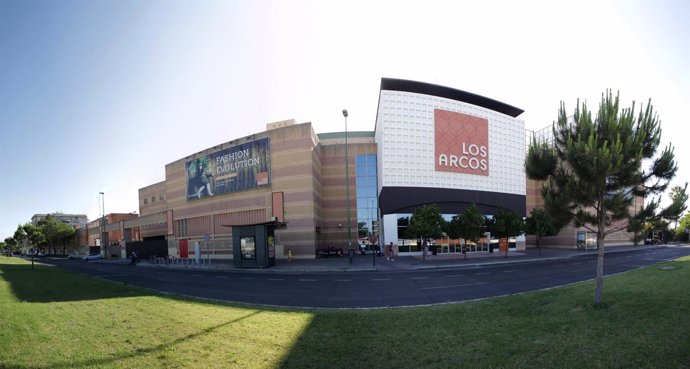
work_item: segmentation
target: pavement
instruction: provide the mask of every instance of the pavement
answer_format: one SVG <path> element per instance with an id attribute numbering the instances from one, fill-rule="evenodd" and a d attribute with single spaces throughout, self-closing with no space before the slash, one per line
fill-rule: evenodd
<path id="1" fill-rule="evenodd" d="M 234 266 L 232 260 L 213 260 L 209 263 L 204 259 L 200 265 L 194 265 L 191 260 L 180 260 L 176 263 L 166 264 L 152 263 L 148 260 L 143 260 L 137 265 L 143 267 L 187 269 L 192 270 L 233 271 L 268 273 L 303 273 L 396 271 L 456 268 L 460 269 L 511 263 L 530 263 L 596 255 L 597 250 L 585 250 L 542 247 L 541 254 L 537 248 L 531 248 L 526 250 L 509 252 L 507 257 L 502 253 L 476 252 L 464 254 L 451 253 L 423 256 L 399 256 L 389 260 L 382 256 L 374 258 L 370 253 L 365 255 L 355 254 L 350 264 L 348 256 L 311 259 L 276 259 L 276 265 L 268 268 L 239 268 Z M 656 246 L 645 245 L 631 246 L 606 246 L 605 254 L 638 251 L 646 249 L 671 246 L 675 247 L 686 246 L 688 244 L 675 244 Z M 129 263 L 125 258 L 116 260 L 101 260 L 97 262 L 105 263 Z"/>

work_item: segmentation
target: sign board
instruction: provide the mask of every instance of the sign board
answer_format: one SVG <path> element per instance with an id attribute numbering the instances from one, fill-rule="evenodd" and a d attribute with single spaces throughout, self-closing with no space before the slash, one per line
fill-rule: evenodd
<path id="1" fill-rule="evenodd" d="M 227 148 L 205 155 L 200 156 L 185 163 L 187 182 L 187 200 L 193 200 L 263 187 L 270 186 L 270 149 L 269 138 L 263 138 Z"/>
<path id="2" fill-rule="evenodd" d="M 499 241 L 499 248 L 500 252 L 507 252 L 508 250 L 508 238 L 501 238 Z"/>
<path id="3" fill-rule="evenodd" d="M 489 176 L 489 132 L 487 119 L 461 113 L 438 109 L 434 109 L 435 133 L 435 171 L 441 171 L 463 173 L 485 176 Z"/>

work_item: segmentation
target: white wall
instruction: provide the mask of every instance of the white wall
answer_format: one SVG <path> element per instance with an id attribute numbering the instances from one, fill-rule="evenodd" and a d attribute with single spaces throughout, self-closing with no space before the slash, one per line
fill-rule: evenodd
<path id="1" fill-rule="evenodd" d="M 427 95 L 405 92 L 382 90 L 380 96 L 375 138 L 378 148 L 378 179 L 379 193 L 382 186 L 445 188 L 496 192 L 525 195 L 526 183 L 523 164 L 525 157 L 525 132 L 524 121 L 487 109 L 453 100 Z M 489 134 L 489 176 L 437 171 L 435 169 L 435 141 L 434 108 L 457 112 L 487 119 Z"/>
<path id="2" fill-rule="evenodd" d="M 388 245 L 391 241 L 395 246 L 398 243 L 397 214 L 390 214 L 386 215 L 383 215 L 383 226 L 384 236 L 381 245 Z"/>

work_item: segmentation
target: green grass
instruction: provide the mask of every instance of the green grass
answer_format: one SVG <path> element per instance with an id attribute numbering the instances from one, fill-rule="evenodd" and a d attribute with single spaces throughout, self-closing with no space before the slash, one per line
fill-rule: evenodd
<path id="1" fill-rule="evenodd" d="M 420 308 L 363 310 L 298 310 L 237 306 L 157 294 L 147 290 L 74 274 L 40 265 L 32 271 L 29 263 L 15 258 L 0 258 L 0 368 L 416 368 L 690 368 L 690 257 L 607 278 L 605 284 L 605 307 L 593 307 L 593 281 L 546 291 L 466 303 Z M 672 270 L 662 270 L 661 266 L 674 266 Z"/>

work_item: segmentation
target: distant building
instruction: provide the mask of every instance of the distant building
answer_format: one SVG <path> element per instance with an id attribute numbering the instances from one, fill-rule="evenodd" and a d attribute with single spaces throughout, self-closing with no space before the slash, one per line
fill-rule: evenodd
<path id="1" fill-rule="evenodd" d="M 48 216 L 52 216 L 56 220 L 72 226 L 76 226 L 88 224 L 89 220 L 87 216 L 83 214 L 66 214 L 59 212 L 47 214 L 36 214 L 32 216 L 31 221 L 32 225 L 38 225 L 39 222 L 43 220 Z"/>
<path id="2" fill-rule="evenodd" d="M 77 231 L 78 243 L 82 246 L 102 246 L 102 239 L 106 240 L 108 245 L 114 245 L 119 244 L 121 240 L 127 242 L 135 241 L 139 239 L 138 228 L 132 227 L 129 223 L 136 220 L 139 216 L 135 213 L 111 213 L 102 218 L 101 217 L 82 226 L 77 227 Z M 104 232 L 102 220 L 105 220 L 106 227 Z"/>
<path id="3" fill-rule="evenodd" d="M 93 221 L 83 225 L 76 226 L 76 241 L 79 249 L 78 253 L 82 254 L 107 252 L 103 257 L 110 258 L 116 258 L 125 257 L 125 244 L 129 242 L 140 240 L 137 220 L 139 216 L 135 213 L 110 213 Z"/>

